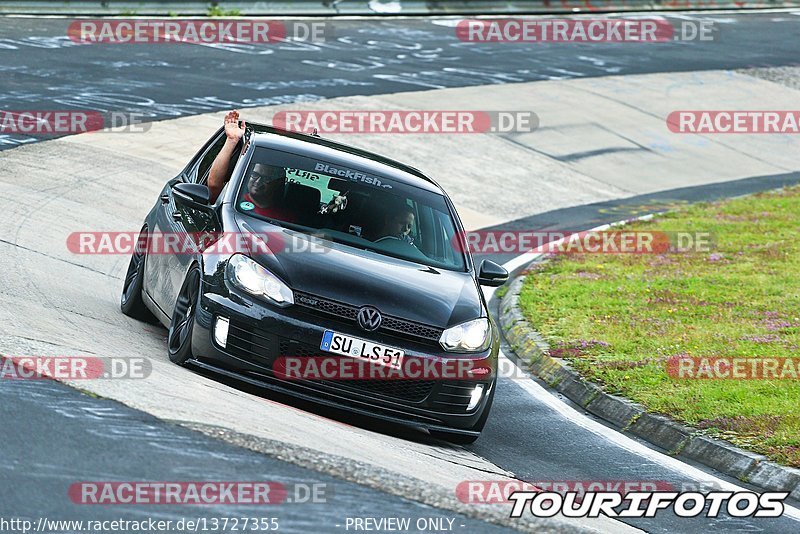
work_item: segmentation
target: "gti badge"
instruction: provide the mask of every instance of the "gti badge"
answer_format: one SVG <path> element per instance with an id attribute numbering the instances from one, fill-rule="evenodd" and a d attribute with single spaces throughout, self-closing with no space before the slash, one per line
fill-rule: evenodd
<path id="1" fill-rule="evenodd" d="M 369 306 L 364 306 L 359 311 L 357 317 L 358 324 L 363 330 L 370 331 L 374 331 L 381 325 L 382 317 L 380 313 L 376 308 Z"/>

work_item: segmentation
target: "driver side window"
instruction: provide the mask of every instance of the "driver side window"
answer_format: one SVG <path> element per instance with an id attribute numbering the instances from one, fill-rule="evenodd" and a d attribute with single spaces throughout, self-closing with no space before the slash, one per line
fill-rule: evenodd
<path id="1" fill-rule="evenodd" d="M 196 172 L 192 178 L 195 183 L 206 184 L 211 166 L 215 158 L 225 144 L 226 136 L 223 134 L 211 145 L 202 157 L 197 167 Z M 232 157 L 232 163 L 235 163 L 239 152 L 237 150 Z"/>

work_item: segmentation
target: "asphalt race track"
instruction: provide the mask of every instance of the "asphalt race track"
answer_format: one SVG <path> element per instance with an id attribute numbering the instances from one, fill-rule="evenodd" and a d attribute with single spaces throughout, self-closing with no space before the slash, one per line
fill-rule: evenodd
<path id="1" fill-rule="evenodd" d="M 720 35 L 719 41 L 661 43 L 644 45 L 607 43 L 585 44 L 532 43 L 512 46 L 502 43 L 464 43 L 454 37 L 453 19 L 417 20 L 337 20 L 332 22 L 334 39 L 321 43 L 296 42 L 267 45 L 90 45 L 74 43 L 67 37 L 68 19 L 6 19 L 0 30 L 0 49 L 4 88 L 0 104 L 5 110 L 28 109 L 36 103 L 60 108 L 141 113 L 148 121 L 231 108 L 261 106 L 353 95 L 370 95 L 452 87 L 661 72 L 679 72 L 797 65 L 796 18 L 790 14 L 765 13 L 746 16 L 719 14 L 709 16 Z M 6 148 L 37 139 L 21 135 L 0 136 L 0 146 Z M 683 15 L 670 14 L 666 20 L 679 21 Z"/>
<path id="2" fill-rule="evenodd" d="M 451 513 L 280 461 L 180 427 L 167 425 L 150 416 L 110 401 L 93 399 L 51 381 L 21 382 L 2 388 L 4 430 L 3 479 L 5 487 L 14 489 L 4 496 L 3 515 L 11 515 L 13 511 L 29 510 L 28 514 L 13 514 L 35 522 L 39 517 L 81 519 L 81 515 L 63 506 L 50 506 L 47 501 L 56 502 L 67 493 L 68 481 L 73 478 L 98 480 L 110 477 L 109 469 L 113 466 L 113 476 L 133 480 L 270 480 L 292 489 L 280 513 L 280 522 L 297 530 L 314 531 L 321 524 L 335 527 L 347 519 L 340 512 L 346 507 L 348 516 L 395 516 L 412 518 L 412 522 L 429 519 L 441 521 L 449 517 L 459 529 L 499 532 L 505 529 Z M 177 522 L 182 518 L 253 517 L 252 507 L 240 504 L 204 507 L 199 511 L 191 506 L 172 506 L 166 511 L 140 510 L 139 514 Z M 111 520 L 120 517 L 138 518 L 120 506 L 103 506 L 92 510 L 85 518 Z M 21 469 L 14 451 L 25 451 L 25 468 Z M 259 517 L 270 517 L 271 509 L 258 511 Z M 31 435 L 50 438 L 30 440 Z M 95 466 L 94 470 L 87 469 L 88 462 Z"/>
<path id="3" fill-rule="evenodd" d="M 59 139 L 0 133 L 0 273 L 0 355 L 74 354 L 144 356 L 153 362 L 149 379 L 62 384 L 48 381 L 0 381 L 0 517 L 67 519 L 167 519 L 253 516 L 247 506 L 80 506 L 67 497 L 70 485 L 85 480 L 268 480 L 291 486 L 325 488 L 325 502 L 294 502 L 257 512 L 258 517 L 276 517 L 287 532 L 345 532 L 348 517 L 400 517 L 439 520 L 457 532 L 544 531 L 548 523 L 511 521 L 505 506 L 464 504 L 455 497 L 455 485 L 462 480 L 591 481 L 657 482 L 677 487 L 750 487 L 699 465 L 689 465 L 611 429 L 559 398 L 532 378 L 501 378 L 488 426 L 476 444 L 462 448 L 433 440 L 419 433 L 283 397 L 201 371 L 181 369 L 167 361 L 164 329 L 130 320 L 118 311 L 118 296 L 128 257 L 72 255 L 64 245 L 64 235 L 81 230 L 135 230 L 159 191 L 220 123 L 221 111 L 236 107 L 263 121 L 272 106 L 478 108 L 525 106 L 510 95 L 547 99 L 567 89 L 616 95 L 625 84 L 634 89 L 613 105 L 644 110 L 652 90 L 706 105 L 719 97 L 720 83 L 737 84 L 729 108 L 746 101 L 795 102 L 800 87 L 730 71 L 797 65 L 800 12 L 666 16 L 670 21 L 713 19 L 721 39 L 710 43 L 523 45 L 462 43 L 453 37 L 453 22 L 447 19 L 336 20 L 331 42 L 264 45 L 76 45 L 67 38 L 65 19 L 0 18 L 0 109 L 71 109 L 138 113 L 146 121 L 158 121 L 146 134 L 89 134 Z M 596 141 L 592 132 L 576 127 L 580 117 L 621 138 L 618 128 L 638 128 L 622 114 L 592 118 L 592 105 L 565 101 L 558 105 L 577 109 L 556 126 L 541 106 L 542 130 L 520 137 L 478 141 L 443 139 L 349 139 L 416 165 L 426 147 L 439 159 L 417 165 L 438 178 L 475 152 L 475 162 L 494 171 L 513 161 L 531 185 L 516 201 L 483 186 L 481 168 L 440 180 L 471 229 L 581 230 L 690 202 L 719 199 L 800 182 L 796 141 L 759 140 L 749 154 L 744 141 L 714 142 L 683 145 L 625 139 L 638 147 L 636 154 Z M 787 513 L 780 519 L 679 518 L 665 512 L 653 518 L 550 524 L 557 531 L 584 529 L 605 532 L 798 532 L 800 502 L 788 501 Z M 719 151 L 741 154 L 742 163 L 702 167 L 701 159 L 721 159 Z M 552 189 L 551 168 L 567 183 L 563 190 Z M 501 263 L 511 262 L 517 253 L 488 254 Z M 664 166 L 651 170 L 638 158 L 652 158 Z M 653 122 L 664 126 L 660 107 Z M 659 177 L 634 183 L 637 175 Z"/>

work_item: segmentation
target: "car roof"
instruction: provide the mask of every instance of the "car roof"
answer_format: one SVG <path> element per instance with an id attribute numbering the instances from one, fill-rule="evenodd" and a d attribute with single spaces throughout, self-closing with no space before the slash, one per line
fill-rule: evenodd
<path id="1" fill-rule="evenodd" d="M 440 186 L 433 180 L 415 168 L 378 154 L 317 136 L 295 132 L 257 123 L 247 123 L 247 129 L 252 131 L 251 139 L 255 146 L 263 147 L 286 151 L 323 160 L 327 162 L 364 169 L 368 169 L 375 173 L 399 182 L 444 195 Z"/>

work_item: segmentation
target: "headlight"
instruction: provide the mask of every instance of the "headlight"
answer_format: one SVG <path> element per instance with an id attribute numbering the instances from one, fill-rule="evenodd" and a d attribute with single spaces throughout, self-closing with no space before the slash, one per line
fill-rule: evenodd
<path id="1" fill-rule="evenodd" d="M 241 254 L 235 254 L 230 259 L 227 266 L 227 277 L 237 287 L 255 296 L 265 297 L 277 305 L 285 307 L 294 303 L 292 290 L 273 274 L 250 258 Z"/>
<path id="2" fill-rule="evenodd" d="M 489 322 L 487 318 L 479 318 L 447 329 L 443 332 L 439 340 L 441 345 L 445 350 L 453 352 L 476 352 L 486 350 L 490 342 L 490 333 Z"/>

